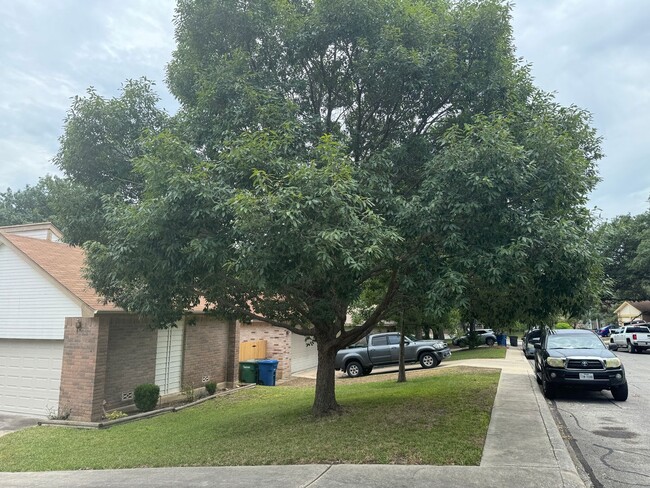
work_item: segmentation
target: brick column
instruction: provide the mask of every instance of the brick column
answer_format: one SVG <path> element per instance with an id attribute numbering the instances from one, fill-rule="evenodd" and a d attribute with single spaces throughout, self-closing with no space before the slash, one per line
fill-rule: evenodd
<path id="1" fill-rule="evenodd" d="M 240 325 L 239 321 L 230 321 L 229 324 L 227 353 L 226 372 L 226 379 L 227 387 L 232 388 L 238 383 L 239 379 L 238 375 L 239 367 L 239 355 L 240 333 Z"/>
<path id="2" fill-rule="evenodd" d="M 59 404 L 59 412 L 70 411 L 70 420 L 87 421 L 100 421 L 103 413 L 102 406 L 104 396 L 109 330 L 108 318 L 104 317 L 85 318 L 77 317 L 69 317 L 65 319 L 64 343 Z"/>

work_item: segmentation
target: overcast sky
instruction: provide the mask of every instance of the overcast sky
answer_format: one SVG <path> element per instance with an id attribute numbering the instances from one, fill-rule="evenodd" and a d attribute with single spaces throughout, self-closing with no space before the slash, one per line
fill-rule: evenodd
<path id="1" fill-rule="evenodd" d="M 0 192 L 9 187 L 15 190 L 36 184 L 40 176 L 58 173 L 51 161 L 57 150 L 64 117 L 74 95 L 81 95 L 92 85 L 104 96 L 115 96 L 125 79 L 145 76 L 154 81 L 168 111 L 172 114 L 178 107 L 164 85 L 164 69 L 174 47 L 172 20 L 174 0 L 0 0 Z M 648 146 L 650 127 L 650 0 L 519 0 L 512 10 L 515 43 L 518 55 L 530 63 L 537 85 L 546 90 L 555 92 L 559 103 L 577 105 L 593 113 L 593 124 L 603 138 L 605 157 L 599 164 L 602 181 L 591 196 L 591 206 L 599 209 L 605 219 L 627 213 L 636 214 L 647 210 L 650 193 L 650 150 Z"/>

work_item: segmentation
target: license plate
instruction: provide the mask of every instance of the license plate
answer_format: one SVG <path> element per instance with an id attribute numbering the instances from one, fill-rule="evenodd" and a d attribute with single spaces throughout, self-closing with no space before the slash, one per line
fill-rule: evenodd
<path id="1" fill-rule="evenodd" d="M 582 380 L 593 380 L 594 378 L 594 377 L 593 373 L 579 373 L 579 379 Z"/>

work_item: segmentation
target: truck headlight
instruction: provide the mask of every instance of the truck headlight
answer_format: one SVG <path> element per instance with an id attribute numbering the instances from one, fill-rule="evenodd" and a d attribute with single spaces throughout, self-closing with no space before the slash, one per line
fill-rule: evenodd
<path id="1" fill-rule="evenodd" d="M 558 368 L 563 368 L 564 366 L 564 362 L 565 362 L 564 358 L 554 358 L 550 357 L 546 359 L 546 361 L 548 366 Z"/>
<path id="2" fill-rule="evenodd" d="M 621 362 L 619 358 L 608 358 L 606 359 L 605 360 L 605 367 L 609 369 L 613 368 L 617 368 L 621 366 Z"/>

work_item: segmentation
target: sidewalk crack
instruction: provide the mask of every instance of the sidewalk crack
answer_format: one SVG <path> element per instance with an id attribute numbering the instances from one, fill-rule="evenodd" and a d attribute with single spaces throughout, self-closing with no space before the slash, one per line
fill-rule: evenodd
<path id="1" fill-rule="evenodd" d="M 326 469 L 314 479 L 308 483 L 302 486 L 304 487 L 301 488 L 307 488 L 315 483 L 322 477 L 331 469 L 333 465 L 331 464 L 329 465 L 328 465 Z"/>

